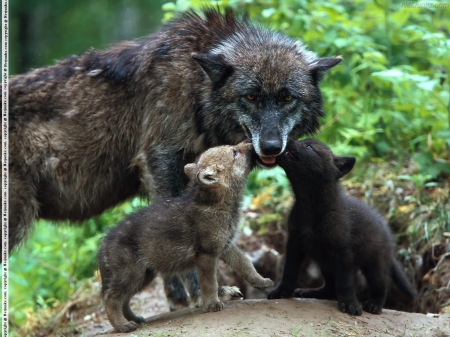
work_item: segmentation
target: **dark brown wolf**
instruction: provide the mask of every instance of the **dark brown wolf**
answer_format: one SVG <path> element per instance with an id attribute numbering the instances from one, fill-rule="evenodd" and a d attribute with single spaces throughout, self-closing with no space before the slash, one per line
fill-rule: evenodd
<path id="1" fill-rule="evenodd" d="M 237 18 L 229 9 L 223 14 L 208 8 L 200 14 L 189 12 L 148 37 L 118 44 L 105 51 L 91 50 L 80 56 L 70 57 L 54 65 L 11 78 L 9 84 L 9 246 L 10 250 L 23 241 L 36 219 L 81 221 L 100 214 L 105 210 L 141 192 L 153 199 L 180 195 L 186 183 L 183 177 L 183 167 L 203 151 L 213 146 L 238 143 L 251 137 L 261 165 L 273 166 L 277 155 L 284 150 L 287 138 L 315 132 L 319 126 L 318 118 L 323 116 L 321 95 L 318 85 L 326 71 L 341 61 L 339 57 L 319 58 L 302 44 L 279 33 L 255 27 L 245 20 Z M 187 298 L 182 294 L 179 301 Z"/>
<path id="2" fill-rule="evenodd" d="M 417 295 L 403 272 L 400 264 L 394 259 L 394 240 L 387 224 L 380 214 L 359 200 L 348 196 L 342 190 L 338 180 L 352 169 L 355 163 L 355 157 L 341 157 L 334 155 L 326 145 L 314 139 L 307 139 L 297 142 L 290 139 L 285 152 L 277 158 L 277 162 L 285 171 L 291 183 L 296 200 L 288 219 L 288 239 L 286 247 L 286 257 L 282 279 L 277 288 L 268 295 L 269 299 L 292 297 L 302 261 L 305 255 L 309 255 L 319 264 L 325 283 L 320 289 L 295 289 L 295 296 L 324 299 L 337 298 L 339 309 L 352 315 L 360 315 L 362 311 L 355 294 L 354 283 L 355 273 L 360 269 L 367 280 L 371 297 L 362 307 L 365 311 L 377 314 L 382 311 L 390 278 L 412 301 Z"/>
<path id="3" fill-rule="evenodd" d="M 133 314 L 129 306 L 129 301 L 133 295 L 147 285 L 155 277 L 157 272 L 168 274 L 179 273 L 196 267 L 198 271 L 203 307 L 204 311 L 222 311 L 223 303 L 218 299 L 217 268 L 218 258 L 222 259 L 254 287 L 263 288 L 274 285 L 271 280 L 262 278 L 256 271 L 251 262 L 236 245 L 237 228 L 240 216 L 240 205 L 245 187 L 245 182 L 254 162 L 253 148 L 251 143 L 242 143 L 236 146 L 221 146 L 209 149 L 201 156 L 196 164 L 187 164 L 184 169 L 192 181 L 183 196 L 156 201 L 150 206 L 130 215 L 115 227 L 111 229 L 104 239 L 99 254 L 99 267 L 102 279 L 102 292 L 106 312 L 111 323 L 118 332 L 134 331 L 144 319 Z"/>

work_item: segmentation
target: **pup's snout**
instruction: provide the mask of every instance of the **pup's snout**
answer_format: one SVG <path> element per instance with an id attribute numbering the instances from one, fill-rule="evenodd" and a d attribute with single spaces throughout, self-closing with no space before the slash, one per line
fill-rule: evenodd
<path id="1" fill-rule="evenodd" d="M 276 139 L 272 139 L 261 142 L 260 147 L 262 154 L 266 156 L 272 156 L 280 154 L 280 153 L 282 149 L 282 143 L 280 140 Z"/>
<path id="2" fill-rule="evenodd" d="M 253 145 L 251 141 L 252 140 L 246 140 L 235 146 L 236 150 L 245 152 L 253 150 Z"/>

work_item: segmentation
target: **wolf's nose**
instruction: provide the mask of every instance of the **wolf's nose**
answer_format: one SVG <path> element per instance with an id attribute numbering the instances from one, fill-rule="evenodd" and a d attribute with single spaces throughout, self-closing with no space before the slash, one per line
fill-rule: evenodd
<path id="1" fill-rule="evenodd" d="M 281 143 L 279 140 L 268 140 L 261 143 L 261 150 L 264 155 L 277 155 L 281 152 L 282 148 L 282 144 Z"/>

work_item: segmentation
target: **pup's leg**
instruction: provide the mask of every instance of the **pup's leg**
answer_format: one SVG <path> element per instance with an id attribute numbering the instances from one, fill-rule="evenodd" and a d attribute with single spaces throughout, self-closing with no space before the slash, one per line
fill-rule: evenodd
<path id="1" fill-rule="evenodd" d="M 196 264 L 198 272 L 199 279 L 204 312 L 213 311 L 219 311 L 223 309 L 223 303 L 219 300 L 218 295 L 217 272 L 217 258 L 213 256 L 205 254 L 200 254 L 197 258 Z"/>
<path id="2" fill-rule="evenodd" d="M 123 308 L 123 312 L 124 316 L 127 320 L 133 321 L 137 323 L 141 323 L 145 322 L 145 320 L 142 316 L 138 316 L 133 313 L 129 305 L 130 300 L 131 298 L 124 302 Z M 137 285 L 138 287 L 142 289 L 146 287 L 155 278 L 156 274 L 152 269 L 147 269 L 144 281 L 141 286 Z"/>
<path id="3" fill-rule="evenodd" d="M 264 278 L 260 275 L 259 275 L 251 262 L 239 248 L 234 244 L 228 251 L 222 254 L 221 258 L 235 271 L 254 287 L 257 288 L 266 288 L 274 285 L 273 281 L 267 278 Z"/>
<path id="4" fill-rule="evenodd" d="M 139 166 L 141 173 L 141 180 L 146 191 L 149 191 L 151 199 L 155 200 L 166 197 L 173 197 L 180 196 L 185 185 L 182 179 L 184 163 L 183 160 L 183 151 L 163 143 L 153 143 L 144 151 L 139 154 L 135 159 L 136 165 Z M 164 286 L 165 292 L 171 312 L 189 305 L 189 298 L 182 281 L 178 275 L 177 274 L 164 276 Z M 192 274 L 190 278 L 186 282 L 189 289 L 198 286 L 197 274 Z M 191 279 L 193 282 L 190 286 Z"/>
<path id="5" fill-rule="evenodd" d="M 336 273 L 336 292 L 338 303 L 339 309 L 343 312 L 349 313 L 351 315 L 361 315 L 362 311 L 361 307 L 357 299 L 355 294 L 354 283 L 354 273 L 353 260 L 350 254 L 344 254 L 336 254 L 332 262 L 335 267 Z"/>
<path id="6" fill-rule="evenodd" d="M 295 235 L 289 234 L 286 249 L 286 256 L 283 273 L 282 279 L 280 283 L 276 289 L 270 292 L 267 298 L 270 299 L 288 298 L 292 296 L 297 282 L 301 264 L 305 254 L 303 250 L 298 243 L 299 241 Z"/>
<path id="7" fill-rule="evenodd" d="M 129 302 L 133 295 L 142 289 L 154 275 L 153 271 L 147 273 L 146 270 L 140 270 L 136 262 L 134 264 L 133 254 L 125 247 L 109 242 L 105 239 L 99 252 L 99 265 L 102 281 L 102 295 L 107 316 L 112 325 L 117 332 L 129 332 L 135 330 L 138 326 L 137 322 L 143 322 L 143 318 L 135 315 L 131 310 L 129 306 Z"/>
<path id="8" fill-rule="evenodd" d="M 364 268 L 363 272 L 367 280 L 370 291 L 370 299 L 363 304 L 363 310 L 375 314 L 380 314 L 382 310 L 386 298 L 387 290 L 388 270 L 384 270 L 387 268 L 382 268 L 379 263 L 374 263 Z"/>
<path id="9" fill-rule="evenodd" d="M 30 176 L 23 175 L 15 171 L 12 167 L 9 174 L 9 253 L 19 244 L 26 239 L 29 229 L 33 224 L 37 217 L 39 206 L 36 197 L 36 189 Z"/>
<path id="10" fill-rule="evenodd" d="M 110 322 L 114 328 L 116 332 L 128 332 L 133 331 L 137 329 L 138 325 L 135 321 L 129 321 L 125 318 L 124 313 L 124 307 L 127 306 L 134 318 L 134 315 L 128 307 L 128 303 L 131 297 L 128 293 L 123 293 L 121 294 L 119 289 L 115 282 L 111 282 L 111 288 L 106 291 L 104 295 L 104 300 L 105 310 L 108 318 Z M 131 314 L 128 311 L 127 314 Z"/>
<path id="11" fill-rule="evenodd" d="M 139 324 L 145 322 L 145 318 L 144 317 L 135 315 L 131 309 L 129 305 L 129 303 L 131 299 L 129 299 L 123 303 L 122 311 L 124 316 L 127 320 L 135 322 Z"/>

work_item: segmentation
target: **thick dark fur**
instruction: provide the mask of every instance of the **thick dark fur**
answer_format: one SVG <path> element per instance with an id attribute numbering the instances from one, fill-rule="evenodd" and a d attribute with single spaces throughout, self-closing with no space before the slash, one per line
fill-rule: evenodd
<path id="1" fill-rule="evenodd" d="M 286 248 L 286 258 L 282 280 L 276 289 L 268 295 L 269 299 L 283 298 L 292 296 L 325 299 L 337 299 L 339 309 L 352 315 L 360 315 L 362 311 L 355 294 L 354 283 L 355 274 L 360 269 L 365 276 L 370 290 L 370 299 L 364 303 L 362 309 L 377 314 L 382 311 L 390 278 L 411 299 L 415 299 L 416 293 L 403 272 L 401 265 L 394 259 L 394 240 L 386 222 L 380 214 L 358 199 L 347 196 L 341 188 L 338 180 L 352 169 L 355 163 L 355 157 L 336 157 L 325 144 L 313 139 L 306 139 L 298 142 L 289 140 L 285 153 L 277 157 L 277 162 L 285 171 L 291 183 L 296 200 L 288 219 L 288 240 Z M 312 257 L 319 265 L 326 283 L 319 289 L 298 289 L 294 291 L 301 263 L 305 255 Z"/>
<path id="2" fill-rule="evenodd" d="M 283 151 L 287 138 L 315 132 L 319 125 L 318 118 L 323 116 L 321 95 L 317 84 L 328 69 L 340 62 L 341 58 L 318 58 L 301 44 L 279 33 L 257 28 L 238 18 L 229 10 L 223 15 L 209 8 L 200 15 L 191 12 L 183 15 L 154 34 L 138 40 L 120 43 L 105 51 L 94 50 L 61 61 L 54 65 L 10 78 L 9 86 L 9 247 L 10 251 L 24 240 L 36 219 L 81 221 L 97 215 L 140 192 L 154 199 L 180 195 L 186 183 L 183 178 L 183 166 L 205 150 L 213 146 L 239 143 L 250 136 L 261 163 L 274 164 L 273 157 Z"/>
<path id="3" fill-rule="evenodd" d="M 223 146 L 210 149 L 204 153 L 196 164 L 188 164 L 185 168 L 186 172 L 191 178 L 191 184 L 183 196 L 161 200 L 129 216 L 115 227 L 111 229 L 104 239 L 99 254 L 99 265 L 102 281 L 102 295 L 109 320 L 118 332 L 126 332 L 134 330 L 144 319 L 135 315 L 129 307 L 129 300 L 155 277 L 157 272 L 168 274 L 180 273 L 196 267 L 198 271 L 204 312 L 222 310 L 224 304 L 218 299 L 217 270 L 218 258 L 222 259 L 254 287 L 263 288 L 274 285 L 271 280 L 262 278 L 256 271 L 251 262 L 237 246 L 235 242 L 240 214 L 240 203 L 244 191 L 246 179 L 254 161 L 251 143 L 242 143 L 234 147 Z"/>

